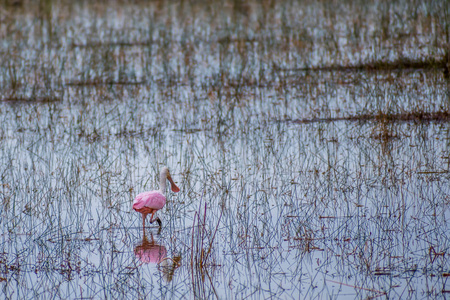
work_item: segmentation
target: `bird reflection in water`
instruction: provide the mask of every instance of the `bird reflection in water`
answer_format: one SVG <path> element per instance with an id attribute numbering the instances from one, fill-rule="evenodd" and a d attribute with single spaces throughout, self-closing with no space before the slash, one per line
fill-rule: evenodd
<path id="1" fill-rule="evenodd" d="M 167 249 L 162 245 L 156 243 L 153 237 L 153 233 L 151 233 L 151 240 L 150 242 L 144 232 L 143 239 L 141 244 L 136 246 L 134 250 L 135 256 L 143 263 L 154 263 L 159 264 L 167 255 Z"/>
<path id="2" fill-rule="evenodd" d="M 155 241 L 153 237 L 153 233 L 150 233 L 150 242 L 144 232 L 142 243 L 136 246 L 134 250 L 135 255 L 141 262 L 146 264 L 151 263 L 157 264 L 159 269 L 163 274 L 164 279 L 169 283 L 173 278 L 174 273 L 177 268 L 181 266 L 181 256 L 178 255 L 173 257 L 174 258 L 167 257 L 167 250 L 165 246 L 159 244 Z"/>

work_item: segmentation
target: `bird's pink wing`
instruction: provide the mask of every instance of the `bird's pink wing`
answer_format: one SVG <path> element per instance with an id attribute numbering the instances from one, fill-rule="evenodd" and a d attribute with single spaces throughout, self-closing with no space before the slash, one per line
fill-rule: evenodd
<path id="1" fill-rule="evenodd" d="M 146 192 L 138 194 L 135 199 L 133 205 L 133 209 L 137 210 L 138 209 L 142 209 L 140 208 L 146 207 L 158 210 L 164 207 L 166 201 L 166 197 L 161 193 L 158 191 L 149 191 L 151 192 Z"/>

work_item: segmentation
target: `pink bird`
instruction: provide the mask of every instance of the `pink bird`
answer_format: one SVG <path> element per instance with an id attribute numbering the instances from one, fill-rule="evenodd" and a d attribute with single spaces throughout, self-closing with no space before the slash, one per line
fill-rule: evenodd
<path id="1" fill-rule="evenodd" d="M 165 192 L 166 188 L 166 179 L 168 179 L 171 185 L 171 190 L 174 192 L 179 192 L 180 190 L 176 185 L 172 179 L 170 175 L 168 167 L 162 167 L 160 174 L 160 189 L 155 191 L 144 192 L 137 195 L 134 201 L 132 208 L 136 211 L 141 213 L 143 218 L 143 229 L 145 235 L 145 220 L 148 214 L 152 214 L 151 215 L 150 223 L 152 224 L 156 220 L 161 228 L 162 225 L 161 220 L 157 217 L 153 220 L 155 213 L 162 208 L 163 208 L 166 202 Z"/>

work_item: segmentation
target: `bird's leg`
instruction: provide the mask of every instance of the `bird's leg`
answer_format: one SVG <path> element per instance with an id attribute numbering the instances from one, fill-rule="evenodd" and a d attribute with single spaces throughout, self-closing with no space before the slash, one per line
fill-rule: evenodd
<path id="1" fill-rule="evenodd" d="M 150 224 L 152 224 L 154 222 L 153 219 L 155 212 L 153 211 L 151 215 Z"/>
<path id="2" fill-rule="evenodd" d="M 162 223 L 159 217 L 158 217 L 154 220 L 157 221 L 158 224 L 160 228 L 162 227 Z"/>
<path id="3" fill-rule="evenodd" d="M 142 214 L 142 228 L 145 228 L 145 218 L 147 218 L 147 214 Z"/>
<path id="4" fill-rule="evenodd" d="M 143 231 L 145 237 L 145 220 L 147 216 L 148 215 L 144 213 L 142 214 L 143 218 Z"/>
<path id="5" fill-rule="evenodd" d="M 145 228 L 145 220 L 147 216 L 148 215 L 144 213 L 142 214 L 143 220 L 143 228 Z"/>
<path id="6" fill-rule="evenodd" d="M 156 217 L 154 221 L 153 219 L 155 212 L 153 212 L 151 216 L 151 218 L 150 223 L 154 223 L 152 222 L 156 221 L 161 229 L 162 225 L 162 223 L 160 219 L 158 218 L 160 217 Z"/>
<path id="7" fill-rule="evenodd" d="M 162 227 L 160 226 L 158 229 L 158 230 L 157 234 L 160 235 Z"/>

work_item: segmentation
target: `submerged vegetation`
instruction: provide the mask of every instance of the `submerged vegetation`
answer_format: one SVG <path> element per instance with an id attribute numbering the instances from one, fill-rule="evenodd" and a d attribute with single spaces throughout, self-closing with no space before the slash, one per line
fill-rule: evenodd
<path id="1" fill-rule="evenodd" d="M 450 8 L 445 1 L 366 1 L 215 1 L 211 2 L 191 1 L 19 1 L 0 1 L 0 228 L 0 293 L 4 299 L 191 298 L 208 299 L 275 298 L 402 299 L 445 298 L 450 292 L 450 224 L 450 104 L 449 83 Z M 157 213 L 164 223 L 163 229 L 149 227 L 143 235 L 141 217 L 130 208 L 137 193 L 157 187 L 157 172 L 166 164 L 182 192 L 168 195 L 167 205 Z"/>

